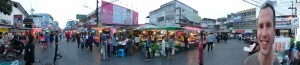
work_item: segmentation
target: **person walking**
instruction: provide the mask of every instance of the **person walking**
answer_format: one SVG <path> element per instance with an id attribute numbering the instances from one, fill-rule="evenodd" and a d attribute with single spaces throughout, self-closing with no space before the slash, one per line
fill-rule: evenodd
<path id="1" fill-rule="evenodd" d="M 147 61 L 151 60 L 150 49 L 151 42 L 151 38 L 149 34 L 147 39 L 146 46 L 146 61 Z"/>
<path id="2" fill-rule="evenodd" d="M 54 65 L 57 59 L 56 56 L 57 58 L 58 45 L 59 41 L 58 43 L 58 31 L 56 31 L 55 36 L 55 51 L 53 64 L 54 62 Z"/>
<path id="3" fill-rule="evenodd" d="M 163 35 L 162 39 L 161 50 L 161 55 L 163 56 L 167 55 L 165 53 L 165 46 L 166 48 L 165 44 L 166 46 L 165 41 L 165 37 Z"/>
<path id="4" fill-rule="evenodd" d="M 188 40 L 188 36 L 189 35 L 185 34 L 184 38 L 185 50 L 188 50 L 189 46 Z"/>
<path id="5" fill-rule="evenodd" d="M 212 34 L 214 33 L 210 33 L 207 37 L 208 50 L 208 53 L 210 49 L 212 52 L 213 48 L 213 44 L 216 40 L 214 39 L 216 39 L 214 35 Z"/>
<path id="6" fill-rule="evenodd" d="M 85 46 L 86 50 L 87 49 L 89 45 L 88 46 L 89 42 L 88 43 L 89 34 L 87 32 L 85 35 L 85 41 L 86 39 Z"/>
<path id="7" fill-rule="evenodd" d="M 134 40 L 136 41 L 134 41 L 135 43 L 135 50 L 138 50 L 140 43 L 140 37 L 137 35 Z"/>
<path id="8" fill-rule="evenodd" d="M 171 59 L 171 56 L 173 52 L 174 44 L 174 37 L 176 36 L 172 35 L 171 35 L 168 41 L 168 48 L 167 52 L 168 50 L 167 56 L 167 60 Z"/>
<path id="9" fill-rule="evenodd" d="M 118 41 L 116 39 L 116 34 L 115 32 L 112 38 L 113 53 L 116 57 L 117 56 L 118 46 Z"/>
<path id="10" fill-rule="evenodd" d="M 107 37 L 105 33 L 102 33 L 101 40 L 102 38 L 102 44 L 101 51 L 99 51 L 103 54 L 101 54 L 102 56 L 102 60 L 108 60 L 107 46 Z"/>
<path id="11" fill-rule="evenodd" d="M 127 40 L 126 46 L 128 51 L 128 55 L 132 55 L 132 51 L 133 53 L 132 48 L 133 42 L 131 38 L 130 38 L 128 35 Z"/>
<path id="12" fill-rule="evenodd" d="M 77 45 L 78 49 L 81 44 L 79 43 L 81 43 L 80 38 L 80 33 L 76 34 Z"/>
<path id="13" fill-rule="evenodd" d="M 90 49 L 90 51 L 94 50 L 92 49 L 93 47 L 94 39 L 92 34 L 90 33 L 88 37 L 88 45 Z"/>
<path id="14" fill-rule="evenodd" d="M 25 49 L 24 53 L 25 51 L 24 56 L 25 65 L 33 65 L 33 63 L 35 63 L 34 49 L 35 47 L 33 43 L 33 38 L 34 38 L 30 33 L 27 37 L 26 35 L 25 46 L 24 50 Z"/>
<path id="15" fill-rule="evenodd" d="M 84 47 L 85 39 L 85 37 L 82 32 L 80 36 L 80 41 L 81 51 L 83 51 Z"/>

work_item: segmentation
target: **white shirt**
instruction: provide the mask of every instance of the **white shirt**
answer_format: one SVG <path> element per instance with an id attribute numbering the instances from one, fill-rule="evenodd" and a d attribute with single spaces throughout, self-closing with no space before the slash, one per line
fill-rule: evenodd
<path id="1" fill-rule="evenodd" d="M 162 43 L 161 47 L 162 45 L 161 49 L 162 47 L 161 52 L 163 55 L 165 51 L 165 40 L 163 38 Z"/>

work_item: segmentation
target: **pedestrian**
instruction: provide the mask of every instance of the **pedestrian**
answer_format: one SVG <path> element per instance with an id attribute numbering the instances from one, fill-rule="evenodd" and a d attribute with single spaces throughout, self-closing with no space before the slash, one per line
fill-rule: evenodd
<path id="1" fill-rule="evenodd" d="M 214 39 L 216 39 L 212 32 L 207 36 L 208 51 L 208 53 L 210 49 L 212 52 L 213 48 L 213 44 L 216 40 Z"/>
<path id="2" fill-rule="evenodd" d="M 188 37 L 187 33 L 184 37 L 185 50 L 188 50 L 189 45 L 188 47 L 189 44 L 188 41 Z"/>
<path id="3" fill-rule="evenodd" d="M 101 40 L 102 38 L 102 44 L 101 51 L 99 51 L 103 54 L 101 54 L 102 56 L 102 60 L 108 60 L 107 46 L 107 37 L 105 33 L 102 33 Z"/>
<path id="4" fill-rule="evenodd" d="M 51 30 L 50 37 L 50 43 L 52 43 L 54 39 L 54 34 Z"/>
<path id="5" fill-rule="evenodd" d="M 50 42 L 50 35 L 47 31 L 46 33 L 46 34 L 45 38 L 46 36 L 45 48 L 45 50 Z"/>
<path id="6" fill-rule="evenodd" d="M 89 43 L 88 40 L 89 36 L 87 32 L 85 35 L 85 40 L 86 40 L 85 44 L 85 48 L 88 49 L 89 44 L 88 46 Z"/>
<path id="7" fill-rule="evenodd" d="M 25 45 L 25 49 L 24 53 L 25 51 L 24 56 L 25 65 L 33 65 L 33 63 L 35 63 L 34 49 L 35 47 L 33 43 L 33 38 L 34 38 L 30 33 L 27 37 L 26 35 Z"/>
<path id="8" fill-rule="evenodd" d="M 168 51 L 167 56 L 168 61 L 170 58 L 171 60 L 171 56 L 173 52 L 174 54 L 173 50 L 174 46 L 174 37 L 176 36 L 172 35 L 171 35 L 168 40 L 168 48 L 167 53 Z"/>
<path id="9" fill-rule="evenodd" d="M 46 39 L 46 37 L 42 34 L 41 33 L 39 38 L 41 45 L 42 49 L 46 48 L 45 47 Z"/>
<path id="10" fill-rule="evenodd" d="M 277 59 L 278 59 L 274 53 L 274 51 L 273 49 L 280 45 L 277 45 L 277 43 L 274 43 L 274 41 L 276 33 L 275 21 L 276 19 L 275 10 L 272 4 L 271 5 L 271 1 L 265 1 L 267 2 L 263 4 L 259 12 L 258 18 L 257 35 L 257 41 L 260 47 L 260 48 L 259 52 L 256 53 L 249 56 L 245 59 L 245 61 L 244 65 L 281 65 Z M 275 46 L 277 46 L 276 47 L 273 48 L 273 46 Z M 275 51 L 280 51 L 278 50 L 277 50 L 275 49 Z M 276 45 L 273 45 L 274 44 Z"/>
<path id="11" fill-rule="evenodd" d="M 58 54 L 57 55 L 58 47 L 58 42 L 59 44 L 58 39 L 58 31 L 56 31 L 55 36 L 55 50 L 54 59 L 53 63 L 55 64 L 55 63 L 57 59 L 58 58 L 56 58 Z"/>
<path id="12" fill-rule="evenodd" d="M 146 61 L 152 60 L 151 59 L 150 50 L 151 42 L 151 38 L 149 34 L 147 39 L 146 46 Z"/>
<path id="13" fill-rule="evenodd" d="M 132 48 L 133 42 L 131 38 L 130 38 L 128 35 L 127 40 L 126 46 L 128 51 L 128 55 L 132 55 L 132 51 L 133 53 Z"/>
<path id="14" fill-rule="evenodd" d="M 137 34 L 137 36 L 135 36 L 135 42 L 134 40 L 135 44 L 135 50 L 138 50 L 140 43 L 140 38 Z"/>
<path id="15" fill-rule="evenodd" d="M 90 49 L 90 51 L 94 50 L 92 49 L 93 47 L 94 39 L 92 34 L 90 33 L 88 37 L 88 45 Z"/>
<path id="16" fill-rule="evenodd" d="M 118 41 L 116 39 L 116 34 L 115 32 L 112 38 L 113 53 L 116 57 L 117 56 L 118 48 Z"/>
<path id="17" fill-rule="evenodd" d="M 78 34 L 80 33 L 76 34 L 77 45 L 78 49 L 81 44 L 79 43 L 81 43 L 80 38 L 80 34 Z"/>
<path id="18" fill-rule="evenodd" d="M 163 35 L 161 45 L 161 55 L 163 56 L 167 55 L 164 53 L 166 52 L 165 49 L 166 45 L 165 47 L 166 43 L 165 45 L 165 37 Z"/>
<path id="19" fill-rule="evenodd" d="M 107 38 L 106 43 L 107 41 L 107 48 L 106 46 L 107 50 L 106 49 L 107 52 L 108 57 L 110 57 L 111 51 L 111 36 L 110 38 L 109 34 L 107 34 Z"/>
<path id="20" fill-rule="evenodd" d="M 83 51 L 85 41 L 85 37 L 82 32 L 80 36 L 80 41 L 81 51 Z"/>

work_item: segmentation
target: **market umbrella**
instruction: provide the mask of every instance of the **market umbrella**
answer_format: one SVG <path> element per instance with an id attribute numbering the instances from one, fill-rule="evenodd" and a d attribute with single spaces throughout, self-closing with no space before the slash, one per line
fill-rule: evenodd
<path id="1" fill-rule="evenodd" d="M 162 30 L 181 30 L 185 28 L 174 26 L 159 26 L 161 27 L 157 27 L 157 29 Z"/>
<path id="2" fill-rule="evenodd" d="M 158 27 L 153 25 L 142 25 L 138 27 L 137 30 L 153 30 L 158 29 Z"/>
<path id="3" fill-rule="evenodd" d="M 191 27 L 187 26 L 182 28 L 186 29 L 185 30 L 198 31 L 202 30 L 199 28 Z"/>

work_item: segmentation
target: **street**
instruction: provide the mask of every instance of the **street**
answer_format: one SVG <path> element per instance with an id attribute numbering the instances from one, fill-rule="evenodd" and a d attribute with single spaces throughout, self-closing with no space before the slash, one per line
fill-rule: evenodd
<path id="1" fill-rule="evenodd" d="M 144 57 L 140 51 L 134 53 L 133 56 L 128 56 L 128 55 L 123 58 L 121 57 L 112 56 L 108 59 L 110 60 L 103 61 L 101 60 L 100 55 L 100 48 L 95 46 L 93 47 L 93 51 L 88 50 L 90 49 L 85 49 L 81 51 L 82 50 L 77 48 L 77 44 L 76 43 L 71 41 L 67 43 L 64 39 L 64 41 L 60 41 L 58 51 L 59 49 L 58 53 L 61 53 L 63 57 L 57 61 L 57 65 L 109 65 L 198 65 L 199 61 L 198 60 L 198 50 L 197 48 L 184 52 L 175 54 L 171 60 L 166 60 L 165 58 L 157 57 L 156 57 L 150 61 L 146 62 Z M 231 39 L 233 40 L 228 40 L 228 42 L 226 43 L 216 43 L 212 52 L 207 52 L 207 46 L 204 52 L 204 65 L 221 65 L 219 64 L 226 65 L 243 65 L 244 60 L 247 56 L 246 52 L 243 51 L 243 47 L 250 44 L 248 44 L 240 41 L 236 40 Z M 46 50 L 42 50 L 40 44 L 36 43 L 35 44 L 35 58 L 40 60 L 40 62 L 36 61 L 35 65 L 44 65 L 48 63 L 53 64 L 54 50 L 54 46 L 52 43 Z M 3 58 L 1 61 L 3 62 Z M 25 63 L 22 61 L 21 59 L 22 63 Z"/>

